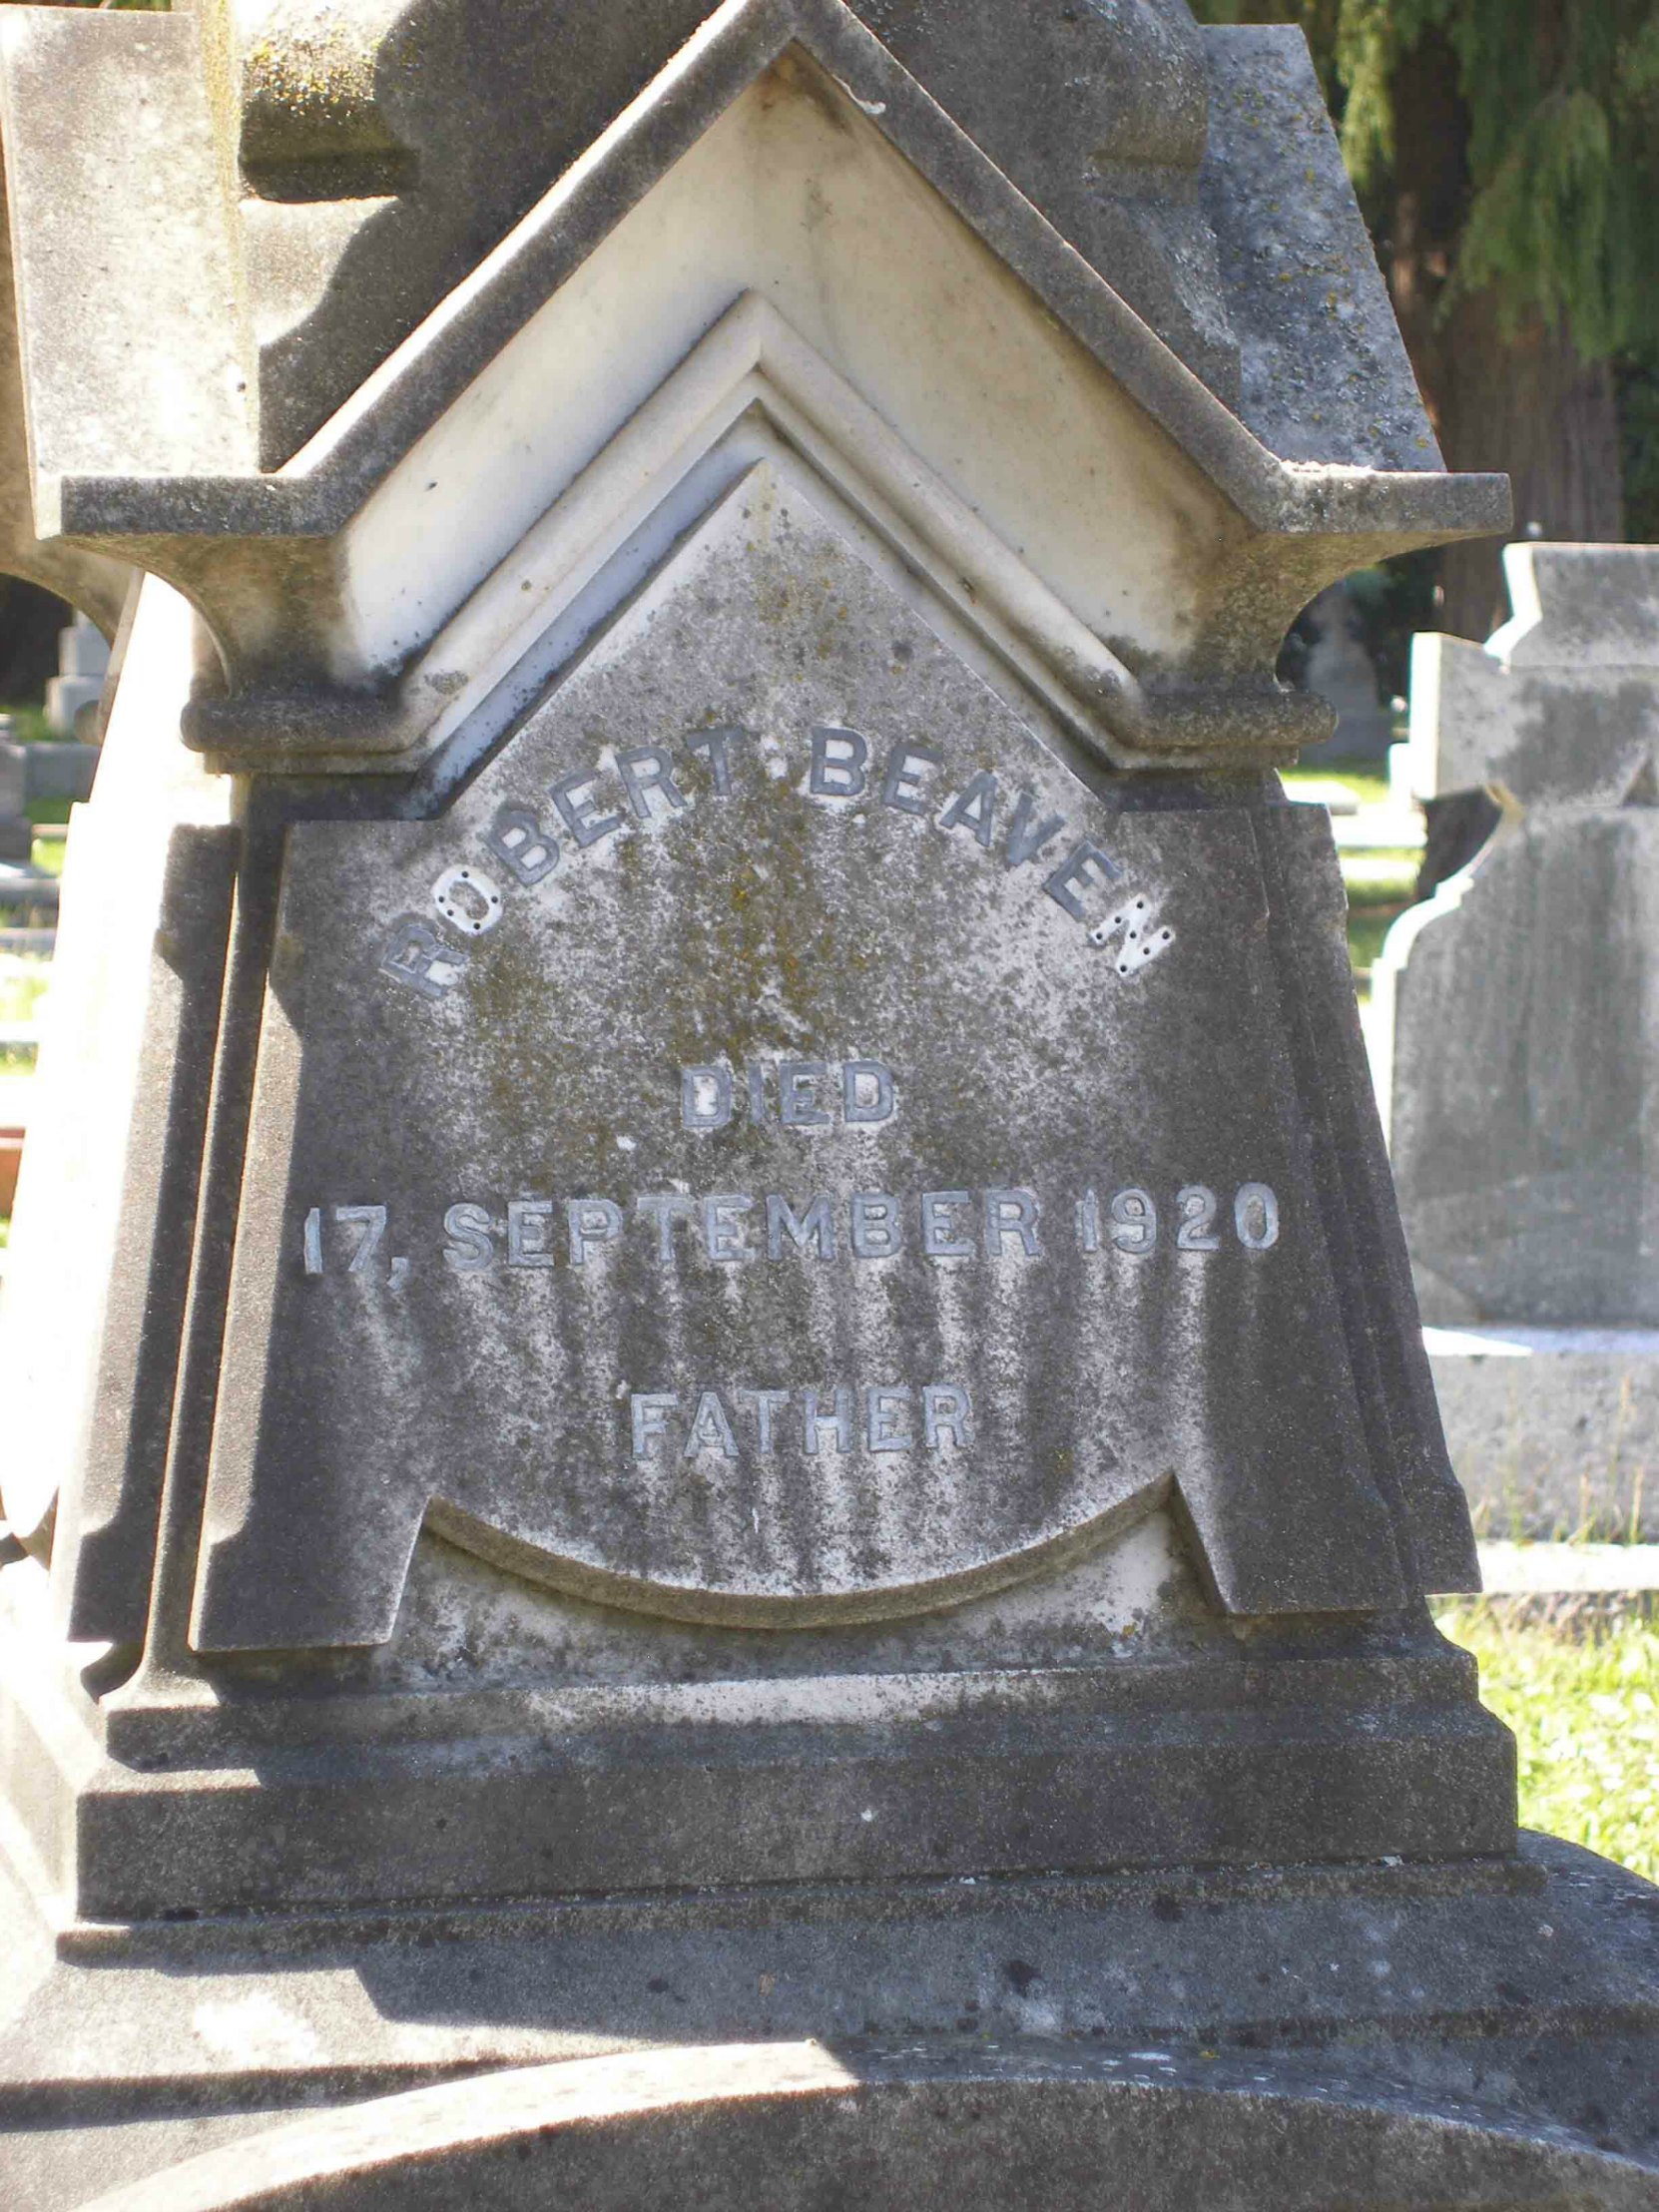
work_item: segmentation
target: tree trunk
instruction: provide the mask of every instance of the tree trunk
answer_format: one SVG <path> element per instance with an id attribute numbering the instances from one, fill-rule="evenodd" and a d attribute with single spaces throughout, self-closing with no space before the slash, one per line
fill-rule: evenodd
<path id="1" fill-rule="evenodd" d="M 1585 363 L 1565 331 L 1531 316 L 1506 331 L 1490 293 L 1458 301 L 1445 330 L 1446 379 L 1437 426 L 1448 466 L 1462 470 L 1497 470 L 1509 473 L 1514 489 L 1515 535 L 1567 541 L 1617 541 L 1623 538 L 1622 477 L 1615 389 L 1610 363 Z M 1456 634 L 1482 640 L 1509 615 L 1498 542 L 1485 540 L 1450 548 L 1441 559 L 1442 627 Z"/>
<path id="2" fill-rule="evenodd" d="M 1469 204 L 1468 115 L 1459 90 L 1457 59 L 1442 34 L 1431 29 L 1398 59 L 1391 88 L 1395 141 L 1393 196 L 1386 261 L 1390 289 L 1412 363 L 1447 464 L 1451 469 L 1507 472 L 1514 486 L 1516 532 L 1563 540 L 1616 541 L 1623 537 L 1623 503 L 1616 398 L 1610 363 L 1585 363 L 1566 332 L 1531 313 L 1506 322 L 1495 295 L 1489 291 L 1444 301 Z M 1441 562 L 1442 628 L 1481 641 L 1508 616 L 1499 542 L 1487 540 L 1448 549 Z"/>

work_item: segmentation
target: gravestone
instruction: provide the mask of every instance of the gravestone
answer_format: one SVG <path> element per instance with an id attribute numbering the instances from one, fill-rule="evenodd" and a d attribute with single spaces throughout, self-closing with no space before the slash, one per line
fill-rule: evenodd
<path id="1" fill-rule="evenodd" d="M 1459 1470 L 1501 1532 L 1556 1533 L 1587 1524 L 1611 1535 L 1659 1531 L 1659 551 L 1651 548 L 1517 543 L 1505 555 L 1514 618 L 1483 647 L 1438 635 L 1415 641 L 1410 738 L 1414 787 L 1426 799 L 1486 790 L 1502 810 L 1498 830 L 1473 862 L 1394 926 L 1377 971 L 1378 1027 L 1393 1169 L 1425 1319 L 1460 1333 L 1436 1358 Z"/>
<path id="2" fill-rule="evenodd" d="M 14 724 L 11 716 L 0 716 L 0 861 L 28 864 L 32 856 L 33 830 L 28 814 L 27 748 L 13 737 Z"/>
<path id="3" fill-rule="evenodd" d="M 97 747 L 78 743 L 22 742 L 13 737 L 14 718 L 0 714 L 0 863 L 7 863 L 4 891 L 9 904 L 45 903 L 56 906 L 58 880 L 31 863 L 37 830 L 29 809 L 37 801 L 85 800 L 90 794 L 99 755 Z"/>
<path id="4" fill-rule="evenodd" d="M 1187 2206 L 1224 2184 L 1237 2206 L 1659 2204 L 1651 1891 L 1577 1852 L 1516 1836 L 1512 1747 L 1424 1603 L 1477 1577 L 1467 1512 L 1444 1458 L 1355 1010 L 1330 825 L 1276 779 L 1333 718 L 1272 673 L 1297 609 L 1357 563 L 1503 525 L 1504 485 L 1440 468 L 1299 34 L 1200 30 L 1174 0 L 1104 11 L 734 0 L 722 8 L 213 15 L 8 10 L 0 62 L 41 524 L 145 567 L 93 801 L 76 823 L 43 1083 L 59 1109 L 25 1165 L 0 1330 L 0 1393 L 27 1448 L 7 1454 L 1 1757 L 12 1959 L 0 2173 L 38 2206 L 1014 2202 Z M 94 332 L 62 274 L 95 206 L 113 229 Z"/>
<path id="5" fill-rule="evenodd" d="M 1387 762 L 1394 739 L 1393 717 L 1378 694 L 1378 670 L 1366 645 L 1359 611 L 1351 594 L 1342 584 L 1329 588 L 1309 610 L 1304 622 L 1315 630 L 1303 678 L 1307 686 L 1337 710 L 1337 732 L 1317 756 L 1319 761 Z"/>
<path id="6" fill-rule="evenodd" d="M 110 664 L 110 646 L 97 626 L 86 615 L 78 615 L 71 626 L 59 634 L 59 673 L 46 684 L 46 713 L 49 726 L 64 739 L 81 738 L 83 717 L 91 710 L 94 725 Z"/>
<path id="7" fill-rule="evenodd" d="M 73 741 L 35 741 L 27 746 L 26 781 L 30 799 L 79 802 L 90 797 L 100 756 L 98 745 Z"/>

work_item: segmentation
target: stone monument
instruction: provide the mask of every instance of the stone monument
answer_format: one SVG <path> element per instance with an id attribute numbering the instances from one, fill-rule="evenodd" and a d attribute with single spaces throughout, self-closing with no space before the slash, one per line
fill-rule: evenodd
<path id="1" fill-rule="evenodd" d="M 33 851 L 33 831 L 28 812 L 27 748 L 15 739 L 13 717 L 0 714 L 0 862 L 29 864 Z"/>
<path id="2" fill-rule="evenodd" d="M 110 665 L 110 646 L 97 625 L 84 615 L 77 615 L 73 623 L 59 635 L 59 673 L 47 682 L 46 713 L 49 726 L 65 740 L 81 737 L 89 716 L 96 729 L 96 717 Z"/>
<path id="3" fill-rule="evenodd" d="M 0 50 L 38 523 L 145 569 L 94 797 L 75 833 L 44 1082 L 65 1108 L 25 1165 L 0 1343 L 8 1431 L 0 1752 L 12 1955 L 0 2054 L 0 2172 L 30 2206 L 902 2205 L 1175 2207 L 1659 2206 L 1655 1893 L 1580 1853 L 1516 1835 L 1512 1749 L 1423 1600 L 1476 1579 L 1467 1511 L 1444 1459 L 1353 998 L 1330 826 L 1275 777 L 1332 717 L 1272 674 L 1297 609 L 1357 563 L 1504 525 L 1505 487 L 1440 468 L 1298 33 L 1200 32 L 1177 0 L 1114 7 L 763 0 L 512 9 L 419 5 L 148 14 L 6 9 Z M 96 332 L 62 274 L 95 209 L 108 230 Z"/>
<path id="4" fill-rule="evenodd" d="M 0 116 L 0 572 L 15 575 L 65 598 L 91 616 L 99 632 L 114 638 L 133 577 L 131 569 L 106 553 L 37 532 L 33 505 L 18 326 L 14 310 L 12 260 L 3 171 L 4 121 Z M 87 249 L 83 241 L 77 258 L 84 261 Z"/>
<path id="5" fill-rule="evenodd" d="M 1393 1167 L 1424 1318 L 1457 1334 L 1438 1340 L 1434 1366 L 1459 1470 L 1499 1532 L 1659 1534 L 1659 548 L 1519 542 L 1505 551 L 1513 618 L 1485 646 L 1429 635 L 1414 643 L 1410 744 L 1413 786 L 1424 799 L 1486 789 L 1502 810 L 1498 830 L 1474 861 L 1394 925 L 1376 974 L 1380 1068 Z"/>
<path id="6" fill-rule="evenodd" d="M 1350 591 L 1340 584 L 1326 590 L 1307 612 L 1303 626 L 1315 629 L 1302 681 L 1337 711 L 1337 732 L 1316 757 L 1320 760 L 1391 764 L 1389 752 L 1394 742 L 1393 716 L 1379 696 L 1377 667 L 1367 649 L 1360 612 Z"/>

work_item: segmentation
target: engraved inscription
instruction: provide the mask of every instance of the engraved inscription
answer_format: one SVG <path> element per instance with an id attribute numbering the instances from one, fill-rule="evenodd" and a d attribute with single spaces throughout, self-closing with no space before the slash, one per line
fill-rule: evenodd
<path id="1" fill-rule="evenodd" d="M 1163 1209 L 1147 1189 L 1095 1190 L 1049 1206 L 1033 1189 L 994 1187 L 894 1193 L 647 1192 L 623 1200 L 604 1195 L 561 1198 L 551 1194 L 497 1201 L 457 1200 L 442 1213 L 434 1254 L 452 1274 L 590 1266 L 627 1244 L 636 1244 L 665 1267 L 688 1257 L 718 1266 L 767 1261 L 882 1261 L 913 1252 L 936 1264 L 1042 1259 L 1058 1252 L 1089 1256 L 1109 1251 L 1144 1259 L 1158 1251 L 1179 1203 L 1196 1203 L 1187 1190 Z M 1250 1255 L 1269 1253 L 1280 1243 L 1279 1199 L 1266 1184 L 1244 1185 L 1224 1218 L 1214 1193 L 1203 1191 L 1204 1211 L 1180 1215 L 1172 1247 L 1184 1257 L 1218 1254 L 1229 1241 Z M 303 1217 L 298 1241 L 303 1275 L 371 1273 L 384 1235 L 385 1206 L 313 1206 Z M 324 1235 L 324 1223 L 353 1228 L 350 1242 Z"/>
<path id="2" fill-rule="evenodd" d="M 965 1449 L 974 1442 L 971 1392 L 962 1384 L 933 1382 L 914 1387 L 908 1384 L 840 1385 L 828 1388 L 703 1388 L 687 1399 L 673 1390 L 629 1392 L 631 1451 L 636 1460 L 658 1455 L 695 1459 L 710 1450 L 735 1461 L 747 1449 L 766 1459 L 794 1441 L 807 1455 L 845 1454 L 860 1448 L 880 1455 L 919 1448 L 931 1452 Z"/>
<path id="3" fill-rule="evenodd" d="M 1002 1587 L 1084 1553 L 1177 1489 L 1232 1609 L 1278 1589 L 1286 1525 L 1340 1565 L 1366 1512 L 1365 1448 L 1283 992 L 1303 984 L 1281 950 L 1262 854 L 1290 827 L 1275 810 L 1173 780 L 1156 807 L 1088 767 L 1009 664 L 916 608 L 804 504 L 743 494 L 581 649 L 488 755 L 465 727 L 408 796 L 287 828 L 276 973 L 254 1093 L 193 1636 L 205 1647 L 369 1644 L 386 1635 L 420 1526 L 579 1597 L 708 1624 L 800 1626 L 896 1618 Z M 1357 1595 L 1347 1570 L 1308 1578 L 1309 1602 L 1340 1611 Z"/>
<path id="4" fill-rule="evenodd" d="M 1113 954 L 1111 969 L 1129 980 L 1173 946 L 1177 936 L 1145 893 L 1125 894 L 1121 860 L 1091 836 L 1072 837 L 1064 815 L 1045 813 L 1029 789 L 1011 786 L 996 770 L 982 770 L 958 785 L 947 777 L 942 753 L 904 738 L 880 749 L 861 731 L 820 723 L 808 732 L 806 762 L 782 780 L 784 790 L 809 804 L 842 810 L 869 809 L 908 817 L 949 836 L 966 837 L 1009 872 L 1032 867 L 1037 890 L 1083 927 L 1090 945 Z M 746 788 L 770 789 L 774 780 L 757 767 L 755 734 L 738 725 L 696 730 L 671 743 L 602 750 L 592 766 L 567 772 L 546 786 L 557 829 L 531 806 L 506 803 L 479 833 L 484 851 L 505 869 L 507 891 L 534 891 L 568 864 L 631 831 L 657 830 L 694 811 L 700 797 L 729 802 Z M 467 977 L 467 956 L 419 919 L 403 918 L 379 951 L 378 973 L 426 997 L 440 999 Z M 431 907 L 459 939 L 475 939 L 495 930 L 506 908 L 504 887 L 479 866 L 457 862 L 444 869 L 431 884 Z"/>
<path id="5" fill-rule="evenodd" d="M 950 1187 L 941 1177 L 938 1186 L 904 1194 L 869 1190 L 548 1193 L 500 1199 L 457 1198 L 441 1214 L 441 1262 L 454 1276 L 589 1267 L 632 1240 L 665 1269 L 689 1256 L 720 1268 L 755 1262 L 877 1262 L 914 1252 L 932 1264 L 1037 1261 L 1058 1250 L 1087 1257 L 1109 1252 L 1145 1259 L 1160 1249 L 1161 1221 L 1173 1221 L 1175 1250 L 1182 1255 L 1219 1254 L 1228 1234 L 1245 1253 L 1266 1254 L 1280 1243 L 1281 1211 L 1276 1191 L 1262 1182 L 1241 1184 L 1226 1209 L 1217 1191 L 1202 1183 L 1181 1186 L 1161 1209 L 1153 1191 L 1136 1184 L 1047 1199 L 1034 1188 L 1014 1185 Z M 834 1066 L 821 1061 L 750 1062 L 741 1079 L 723 1063 L 685 1067 L 679 1077 L 680 1123 L 686 1131 L 714 1134 L 728 1128 L 737 1113 L 804 1132 L 881 1124 L 897 1111 L 899 1089 L 890 1070 L 878 1059 L 854 1058 Z M 306 1210 L 298 1236 L 304 1276 L 371 1273 L 388 1228 L 384 1204 L 338 1203 Z"/>

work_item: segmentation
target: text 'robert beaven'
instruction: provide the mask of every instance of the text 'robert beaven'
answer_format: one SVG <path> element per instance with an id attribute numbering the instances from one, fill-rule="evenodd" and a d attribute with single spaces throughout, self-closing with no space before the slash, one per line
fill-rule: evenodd
<path id="1" fill-rule="evenodd" d="M 485 856 L 445 866 L 430 885 L 430 909 L 443 929 L 422 915 L 404 915 L 378 952 L 380 973 L 425 999 L 441 1002 L 464 977 L 473 955 L 467 947 L 500 927 L 513 896 L 535 890 L 613 839 L 665 830 L 700 804 L 729 802 L 746 788 L 771 790 L 776 780 L 760 768 L 754 734 L 739 725 L 694 730 L 676 744 L 603 749 L 593 763 L 557 778 L 546 790 L 550 807 L 503 804 L 479 836 Z M 864 734 L 832 724 L 813 727 L 805 773 L 786 787 L 810 805 L 867 821 L 904 817 L 986 856 L 1008 873 L 1028 870 L 1042 895 L 1084 928 L 1089 944 L 1108 954 L 1108 970 L 1128 979 L 1172 947 L 1176 932 L 1157 915 L 1151 897 L 1124 884 L 1120 862 L 1090 835 L 1074 836 L 1063 814 L 1048 813 L 1029 789 L 1008 790 L 996 770 L 982 769 L 960 783 L 946 777 L 941 753 L 905 738 L 878 750 Z"/>

